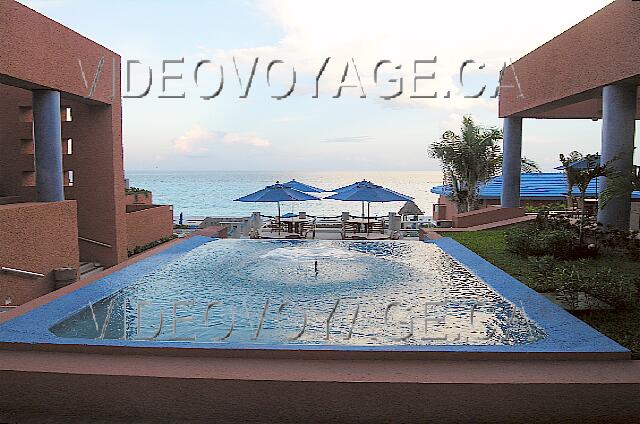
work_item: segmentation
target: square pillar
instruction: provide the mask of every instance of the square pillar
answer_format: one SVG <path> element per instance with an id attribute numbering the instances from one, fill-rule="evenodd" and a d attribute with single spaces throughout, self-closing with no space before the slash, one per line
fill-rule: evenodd
<path id="1" fill-rule="evenodd" d="M 520 207 L 520 187 L 522 156 L 522 118 L 516 117 L 509 117 L 504 119 L 503 136 L 503 159 L 502 182 L 501 207 L 506 208 L 515 208 Z"/>
<path id="2" fill-rule="evenodd" d="M 636 85 L 611 85 L 603 88 L 603 113 L 602 130 L 601 163 L 611 162 L 611 166 L 617 171 L 630 175 L 633 166 L 637 89 Z M 605 207 L 599 209 L 598 216 L 598 221 L 603 224 L 605 229 L 615 229 L 628 231 L 630 227 L 631 199 L 631 193 L 624 193 L 610 200 Z M 601 193 L 607 188 L 607 178 L 604 178 L 600 189 Z"/>
<path id="3" fill-rule="evenodd" d="M 61 117 L 60 92 L 51 90 L 32 90 L 32 99 L 34 138 L 35 153 L 34 162 L 36 178 L 37 201 L 42 202 L 55 202 L 64 201 L 64 188 L 61 138 Z"/>

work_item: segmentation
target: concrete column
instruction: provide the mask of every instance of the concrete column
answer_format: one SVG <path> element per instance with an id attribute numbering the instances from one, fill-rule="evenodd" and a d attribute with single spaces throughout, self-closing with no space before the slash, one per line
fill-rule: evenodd
<path id="1" fill-rule="evenodd" d="M 632 170 L 634 145 L 637 90 L 637 85 L 611 85 L 603 88 L 603 111 L 601 151 L 601 163 L 606 163 L 613 160 L 612 167 L 617 170 L 627 173 Z M 628 231 L 630 224 L 631 199 L 629 193 L 610 200 L 605 207 L 600 209 L 598 215 L 598 220 L 606 228 L 623 230 Z M 606 189 L 608 179 L 604 178 L 600 188 L 600 192 Z"/>
<path id="2" fill-rule="evenodd" d="M 37 191 L 37 200 L 41 202 L 55 202 L 64 200 L 64 191 L 63 168 L 62 164 L 60 94 L 59 92 L 50 90 L 32 90 L 32 98 L 34 133 L 36 185 Z"/>
<path id="3" fill-rule="evenodd" d="M 501 205 L 504 208 L 514 208 L 520 206 L 520 187 L 522 154 L 522 118 L 512 117 L 504 118 L 504 126 L 503 131 L 504 135 L 503 144 L 503 159 Z"/>
<path id="4" fill-rule="evenodd" d="M 395 232 L 399 232 L 401 229 L 401 216 L 398 215 L 394 212 L 389 212 L 388 217 L 388 225 L 389 233 L 392 234 Z"/>

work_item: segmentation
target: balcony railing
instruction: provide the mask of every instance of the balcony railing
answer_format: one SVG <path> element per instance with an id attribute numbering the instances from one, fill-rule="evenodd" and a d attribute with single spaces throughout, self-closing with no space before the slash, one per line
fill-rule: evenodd
<path id="1" fill-rule="evenodd" d="M 45 277 L 45 274 L 34 272 L 8 267 L 0 267 L 0 271 L 2 272 L 9 273 L 15 275 L 26 277 L 36 278 L 40 278 Z"/>

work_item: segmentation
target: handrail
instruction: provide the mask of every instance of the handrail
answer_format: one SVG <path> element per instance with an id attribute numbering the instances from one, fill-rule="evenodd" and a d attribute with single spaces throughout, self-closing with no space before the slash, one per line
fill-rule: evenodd
<path id="1" fill-rule="evenodd" d="M 82 237 L 79 236 L 78 239 L 82 241 L 105 247 L 110 248 L 114 247 L 113 246 L 109 244 L 100 242 L 98 241 Z"/>
<path id="2" fill-rule="evenodd" d="M 0 267 L 0 271 L 13 274 L 15 275 L 22 276 L 37 278 L 45 277 L 45 274 L 34 272 L 27 271 L 19 269 L 7 267 Z"/>

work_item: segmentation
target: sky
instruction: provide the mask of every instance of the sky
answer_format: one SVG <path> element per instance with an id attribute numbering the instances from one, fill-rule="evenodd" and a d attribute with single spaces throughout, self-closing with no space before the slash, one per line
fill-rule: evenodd
<path id="1" fill-rule="evenodd" d="M 286 0 L 152 1 L 35 0 L 21 2 L 122 55 L 123 96 L 138 96 L 146 90 L 149 68 L 154 81 L 144 98 L 123 98 L 123 136 L 126 170 L 294 170 L 327 171 L 390 170 L 400 171 L 439 170 L 439 163 L 427 155 L 428 144 L 439 139 L 445 130 L 458 130 L 463 115 L 472 115 L 482 126 L 503 126 L 497 115 L 498 100 L 492 98 L 502 65 L 515 60 L 607 5 L 611 0 L 550 0 L 506 2 L 502 0 L 412 1 L 290 1 Z M 600 150 L 601 122 L 558 120 L 525 120 L 523 155 L 536 161 L 546 172 L 558 165 L 558 155 L 575 149 L 589 154 Z M 463 62 L 474 60 L 466 67 L 461 84 L 458 71 Z M 464 99 L 487 85 L 482 98 Z M 127 76 L 126 61 L 139 60 Z M 163 76 L 182 75 L 182 79 L 169 79 L 162 83 Z M 438 99 L 415 98 L 438 93 Z M 184 93 L 184 98 L 163 98 L 159 96 L 176 96 Z M 198 84 L 193 79 L 197 68 Z"/>

